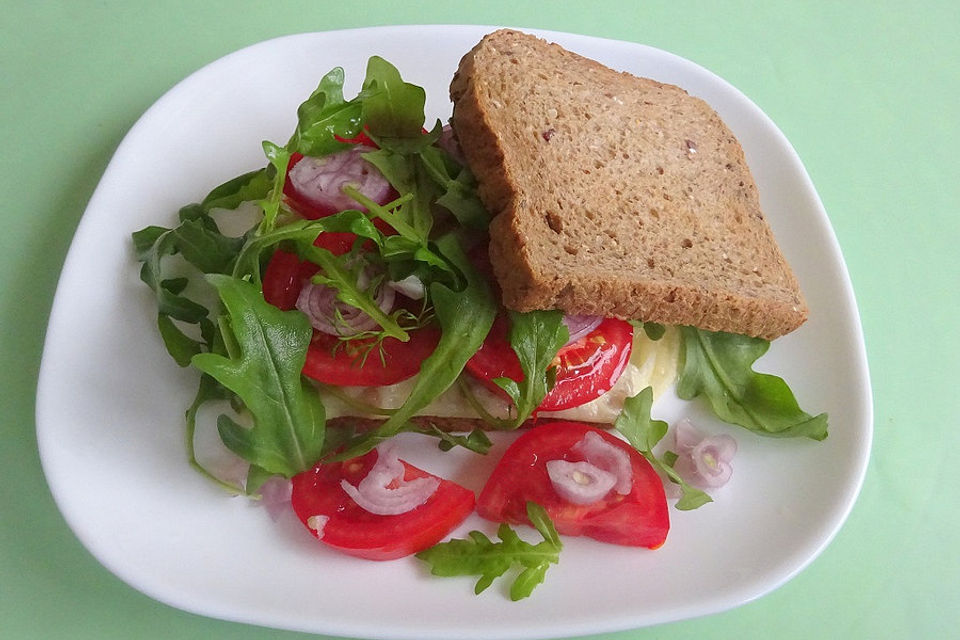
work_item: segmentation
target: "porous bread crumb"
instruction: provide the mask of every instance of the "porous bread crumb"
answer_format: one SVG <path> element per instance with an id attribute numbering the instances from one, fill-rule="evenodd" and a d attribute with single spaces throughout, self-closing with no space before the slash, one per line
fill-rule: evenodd
<path id="1" fill-rule="evenodd" d="M 760 209 L 757 188 L 736 138 L 709 105 L 678 87 L 616 71 L 533 36 L 510 30 L 492 32 L 464 57 L 450 86 L 454 107 L 453 126 L 478 183 L 480 196 L 492 213 L 490 258 L 507 307 L 520 311 L 552 309 L 734 332 L 771 339 L 793 330 L 805 321 L 808 311 L 798 285 Z"/>

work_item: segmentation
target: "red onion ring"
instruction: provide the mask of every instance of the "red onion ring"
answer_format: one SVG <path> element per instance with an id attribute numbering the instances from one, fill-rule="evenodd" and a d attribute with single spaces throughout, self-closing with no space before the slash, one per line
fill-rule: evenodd
<path id="1" fill-rule="evenodd" d="M 304 285 L 297 299 L 296 308 L 306 314 L 312 326 L 318 331 L 332 335 L 341 335 L 360 332 L 372 329 L 377 326 L 376 320 L 360 309 L 338 300 L 336 289 L 325 285 L 309 282 Z M 389 313 L 394 307 L 396 291 L 391 287 L 380 284 L 374 294 L 374 301 L 384 313 Z M 370 282 L 370 276 L 363 269 L 358 279 L 357 286 L 363 290 Z"/>
<path id="2" fill-rule="evenodd" d="M 566 326 L 570 336 L 566 344 L 571 344 L 586 336 L 597 328 L 603 320 L 603 316 L 579 315 L 564 315 L 563 322 Z"/>
<path id="3" fill-rule="evenodd" d="M 730 435 L 720 434 L 704 438 L 690 453 L 702 487 L 717 488 L 726 484 L 732 476 L 732 467 L 730 463 L 737 450 L 737 443 Z"/>
<path id="4" fill-rule="evenodd" d="M 674 427 L 674 441 L 678 458 L 673 468 L 691 485 L 704 489 L 720 488 L 732 478 L 732 460 L 737 451 L 737 442 L 731 436 L 724 434 L 705 436 L 689 420 L 683 419 Z"/>
<path id="5" fill-rule="evenodd" d="M 582 505 L 589 505 L 597 502 L 607 495 L 617 482 L 617 478 L 614 474 L 604 470 L 586 461 L 572 462 L 562 459 L 554 459 L 546 463 L 547 472 L 553 486 L 558 495 L 573 504 Z"/>
<path id="6" fill-rule="evenodd" d="M 377 150 L 368 146 L 358 145 L 349 149 L 318 158 L 305 156 L 289 170 L 288 179 L 292 188 L 304 199 L 319 209 L 333 213 L 348 209 L 367 210 L 343 192 L 344 187 L 350 185 L 375 202 L 382 204 L 388 202 L 393 192 L 390 184 L 378 169 L 362 158 L 362 154 Z"/>
<path id="7" fill-rule="evenodd" d="M 345 480 L 341 480 L 341 487 L 362 509 L 377 515 L 398 515 L 412 510 L 424 503 L 432 496 L 439 486 L 439 479 L 431 476 L 418 478 L 408 481 L 403 479 L 404 467 L 393 447 L 380 447 L 378 451 L 377 461 L 364 478 L 355 487 Z"/>
<path id="8" fill-rule="evenodd" d="M 613 490 L 622 495 L 627 495 L 632 489 L 632 467 L 629 455 L 623 450 L 607 441 L 596 432 L 587 432 L 583 439 L 571 448 L 572 451 L 582 456 L 590 463 L 603 470 L 612 474 L 617 479 Z"/>

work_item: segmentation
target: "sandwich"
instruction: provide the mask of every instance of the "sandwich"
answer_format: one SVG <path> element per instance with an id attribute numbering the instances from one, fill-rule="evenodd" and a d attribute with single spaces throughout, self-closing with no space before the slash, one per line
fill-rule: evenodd
<path id="1" fill-rule="evenodd" d="M 157 294 L 159 334 L 176 362 L 201 372 L 198 394 L 186 413 L 191 464 L 237 493 L 258 493 L 274 478 L 293 478 L 294 509 L 315 536 L 354 555 L 385 559 L 425 550 L 473 510 L 473 493 L 402 463 L 381 447 L 403 432 L 435 437 L 442 447 L 489 451 L 488 430 L 519 430 L 516 444 L 536 459 L 545 436 L 565 466 L 556 480 L 541 469 L 535 502 L 547 502 L 545 517 L 528 510 L 524 464 L 509 454 L 480 496 L 481 516 L 507 522 L 534 522 L 549 539 L 548 518 L 564 533 L 651 548 L 661 545 L 669 528 L 663 488 L 652 466 L 676 483 L 678 474 L 651 451 L 667 427 L 650 416 L 653 399 L 674 384 L 681 399 L 703 398 L 720 419 L 768 436 L 826 438 L 827 416 L 804 413 L 783 380 L 751 369 L 772 340 L 798 328 L 809 315 L 800 288 L 761 210 L 758 191 L 736 138 L 710 105 L 680 88 L 619 72 L 528 34 L 503 29 L 487 35 L 464 56 L 450 86 L 452 123 L 425 122 L 423 89 L 402 80 L 397 68 L 372 56 L 360 95 L 348 101 L 343 95 L 344 70 L 332 69 L 298 110 L 298 125 L 286 145 L 263 142 L 268 165 L 219 185 L 200 202 L 181 208 L 176 228 L 148 227 L 133 235 L 143 281 Z M 244 479 L 228 482 L 198 463 L 192 444 L 199 408 L 212 401 L 228 405 L 216 425 L 225 447 L 250 464 Z M 255 224 L 240 237 L 222 234 L 217 217 L 252 206 Z M 637 510 L 628 527 L 603 520 L 626 503 Z M 203 285 L 219 296 L 218 305 L 201 304 L 190 292 Z M 191 279 L 167 264 L 176 255 L 204 277 Z M 456 496 L 457 509 L 444 511 L 436 492 Z M 683 487 L 688 508 L 710 500 Z M 566 500 L 589 507 L 570 512 Z"/>
<path id="2" fill-rule="evenodd" d="M 520 311 L 557 308 L 567 313 L 601 315 L 736 333 L 771 340 L 798 328 L 809 314 L 797 282 L 781 252 L 761 210 L 758 191 L 736 138 L 709 104 L 678 87 L 616 71 L 530 35 L 502 29 L 485 37 L 462 61 L 451 86 L 453 124 L 485 205 L 494 214 L 490 230 L 490 258 L 507 307 Z"/>

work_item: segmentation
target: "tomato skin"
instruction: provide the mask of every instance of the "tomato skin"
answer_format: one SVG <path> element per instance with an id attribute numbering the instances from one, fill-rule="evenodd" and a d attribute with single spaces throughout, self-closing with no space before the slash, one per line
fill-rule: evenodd
<path id="1" fill-rule="evenodd" d="M 262 284 L 263 295 L 266 301 L 283 310 L 291 310 L 295 308 L 296 303 L 305 281 L 317 271 L 317 267 L 306 261 L 302 261 L 295 253 L 277 250 L 271 258 L 264 273 Z"/>
<path id="2" fill-rule="evenodd" d="M 363 456 L 342 462 L 319 464 L 293 478 L 292 504 L 296 515 L 316 537 L 318 532 L 309 528 L 308 521 L 314 515 L 328 516 L 320 542 L 350 555 L 372 560 L 391 560 L 412 554 L 432 546 L 441 540 L 473 511 L 475 500 L 474 492 L 453 482 L 441 478 L 436 492 L 423 504 L 406 513 L 397 515 L 377 515 L 362 509 L 342 488 L 340 482 L 344 479 L 356 486 L 376 462 L 378 454 L 376 450 Z M 404 480 L 411 480 L 421 477 L 436 477 L 401 460 L 404 467 Z"/>
<path id="3" fill-rule="evenodd" d="M 607 317 L 592 333 L 562 348 L 554 361 L 557 365 L 556 382 L 539 407 L 537 411 L 556 411 L 575 407 L 600 397 L 612 388 L 628 364 L 632 349 L 633 327 L 624 321 Z M 499 315 L 480 350 L 468 362 L 465 369 L 496 393 L 506 395 L 492 380 L 499 377 L 508 377 L 520 382 L 524 377 L 518 358 L 508 342 L 509 322 L 506 316 Z"/>
<path id="4" fill-rule="evenodd" d="M 585 424 L 573 422 L 555 422 L 540 425 L 525 432 L 507 449 L 478 498 L 477 511 L 482 517 L 499 522 L 530 524 L 526 514 L 526 501 L 532 501 L 541 505 L 553 521 L 559 533 L 574 536 L 585 536 L 613 544 L 656 548 L 663 544 L 669 530 L 669 515 L 662 480 L 644 457 L 624 441 L 607 432 Z M 588 505 L 573 504 L 560 497 L 554 489 L 546 469 L 547 460 L 564 459 L 574 462 L 585 459 L 571 449 L 590 431 L 596 432 L 608 442 L 627 452 L 631 461 L 633 479 L 630 493 L 623 496 L 612 491 L 598 502 Z"/>

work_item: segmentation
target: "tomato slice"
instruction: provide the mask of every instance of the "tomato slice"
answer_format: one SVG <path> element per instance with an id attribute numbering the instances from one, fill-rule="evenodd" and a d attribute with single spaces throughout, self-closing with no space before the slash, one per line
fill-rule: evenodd
<path id="1" fill-rule="evenodd" d="M 554 422 L 535 427 L 525 432 L 507 449 L 478 498 L 477 511 L 483 517 L 497 522 L 529 523 L 526 513 L 526 501 L 536 502 L 545 508 L 560 534 L 590 537 L 604 542 L 622 545 L 656 548 L 663 544 L 669 529 L 669 515 L 662 480 L 644 457 L 624 441 L 607 432 L 585 424 L 573 422 Z M 568 502 L 557 493 L 547 473 L 546 464 L 549 460 L 563 459 L 575 462 L 583 460 L 583 456 L 571 449 L 591 431 L 596 432 L 608 442 L 629 454 L 632 472 L 632 487 L 628 494 L 622 495 L 612 490 L 602 499 L 592 504 L 579 505 Z"/>
<path id="2" fill-rule="evenodd" d="M 440 339 L 440 331 L 434 324 L 410 331 L 410 339 L 406 342 L 386 337 L 378 348 L 369 340 L 356 340 L 343 343 L 335 336 L 315 331 L 308 350 L 303 372 L 307 376 L 322 383 L 340 386 L 384 386 L 403 381 L 418 373 L 422 361 L 432 353 Z M 297 255 L 277 249 L 269 262 L 263 277 L 263 294 L 266 301 L 284 310 L 293 310 L 305 282 L 318 271 L 318 267 L 308 261 L 301 261 Z"/>
<path id="3" fill-rule="evenodd" d="M 412 554 L 434 545 L 441 540 L 473 511 L 475 500 L 473 492 L 451 481 L 442 479 L 435 493 L 424 503 L 408 512 L 397 515 L 379 515 L 368 512 L 357 504 L 342 488 L 341 481 L 345 480 L 355 486 L 365 477 L 377 460 L 378 452 L 375 450 L 361 457 L 342 462 L 322 464 L 293 477 L 292 506 L 299 519 L 325 544 L 351 555 L 372 560 L 391 560 Z M 403 461 L 405 481 L 423 477 L 436 477 Z M 328 518 L 319 534 L 308 522 L 314 516 L 324 516 Z"/>
<path id="4" fill-rule="evenodd" d="M 314 380 L 335 386 L 381 386 L 394 384 L 410 378 L 419 372 L 421 364 L 435 349 L 440 337 L 440 330 L 434 325 L 429 325 L 410 332 L 410 340 L 404 342 L 388 337 L 378 347 L 369 340 L 354 340 L 338 345 L 338 337 L 315 331 L 309 347 L 303 373 Z"/>
<path id="5" fill-rule="evenodd" d="M 557 367 L 555 384 L 539 407 L 537 411 L 555 411 L 579 406 L 599 397 L 611 389 L 625 369 L 629 361 L 633 343 L 633 327 L 625 321 L 609 318 L 604 320 L 594 331 L 561 349 L 554 361 Z M 466 370 L 495 392 L 506 395 L 492 380 L 499 377 L 508 377 L 519 382 L 524 378 L 519 360 L 510 345 L 508 336 L 509 320 L 502 314 L 495 321 L 482 347 L 467 363 Z"/>

